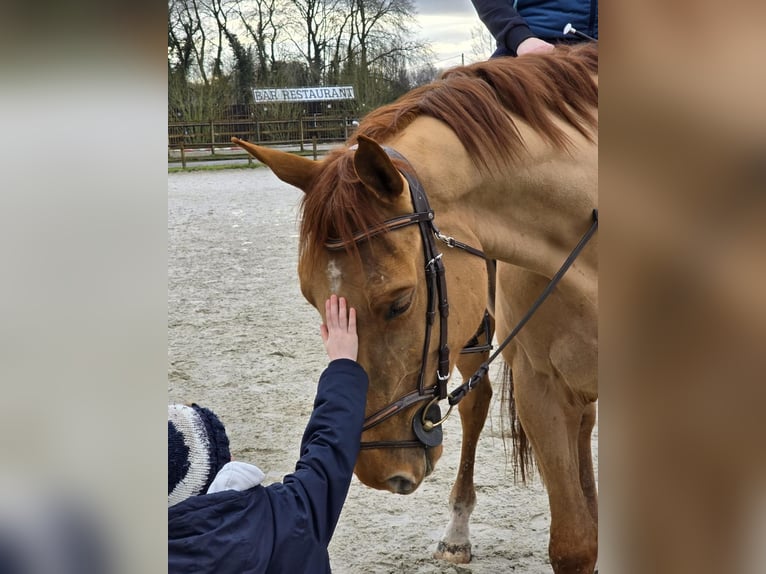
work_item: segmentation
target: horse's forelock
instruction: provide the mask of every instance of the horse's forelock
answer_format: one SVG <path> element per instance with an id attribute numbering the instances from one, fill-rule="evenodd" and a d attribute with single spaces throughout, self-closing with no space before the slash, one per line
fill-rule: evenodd
<path id="1" fill-rule="evenodd" d="M 355 233 L 371 228 L 382 220 L 378 206 L 370 197 L 356 174 L 353 164 L 353 156 L 344 149 L 332 151 L 323 163 L 323 167 L 311 188 L 304 196 L 301 207 L 302 217 L 301 224 L 299 254 L 302 266 L 306 266 L 307 272 L 312 272 L 315 263 L 319 261 L 318 252 L 324 249 L 328 240 L 339 240 L 345 244 L 347 252 L 357 258 L 359 257 L 357 246 L 353 239 Z"/>

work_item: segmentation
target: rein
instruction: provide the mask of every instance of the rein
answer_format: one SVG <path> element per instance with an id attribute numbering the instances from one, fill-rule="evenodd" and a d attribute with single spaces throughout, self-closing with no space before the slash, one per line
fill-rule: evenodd
<path id="1" fill-rule="evenodd" d="M 413 173 L 414 169 L 404 156 L 392 149 L 383 147 L 388 156 L 403 161 L 410 169 L 400 172 L 409 184 L 414 212 L 389 219 L 374 227 L 358 232 L 348 241 L 334 239 L 326 242 L 325 247 L 330 250 L 341 250 L 351 243 L 358 243 L 384 232 L 391 231 L 415 224 L 419 226 L 426 264 L 425 269 L 428 297 L 426 317 L 426 331 L 417 388 L 382 408 L 365 419 L 362 432 L 374 427 L 403 410 L 417 403 L 429 401 L 412 419 L 412 424 L 417 440 L 401 441 L 383 441 L 361 442 L 361 449 L 387 448 L 434 447 L 442 443 L 442 425 L 450 415 L 453 409 L 477 384 L 488 371 L 490 365 L 525 325 L 550 294 L 594 234 L 598 226 L 598 209 L 593 210 L 593 223 L 578 243 L 528 311 L 494 352 L 470 378 L 451 392 L 447 394 L 447 382 L 450 376 L 450 351 L 447 343 L 449 307 L 445 270 L 442 258 L 434 239 L 441 241 L 451 248 L 458 248 L 486 260 L 485 254 L 479 250 L 441 233 L 433 221 L 434 215 L 421 184 Z M 425 387 L 425 370 L 430 346 L 431 332 L 438 310 L 440 321 L 438 359 L 435 385 Z M 492 349 L 489 340 L 486 346 L 479 348 L 467 348 L 462 352 L 479 352 Z M 449 409 L 442 418 L 439 402 L 444 399 L 448 401 Z M 485 312 L 483 325 L 488 334 L 488 316 Z"/>

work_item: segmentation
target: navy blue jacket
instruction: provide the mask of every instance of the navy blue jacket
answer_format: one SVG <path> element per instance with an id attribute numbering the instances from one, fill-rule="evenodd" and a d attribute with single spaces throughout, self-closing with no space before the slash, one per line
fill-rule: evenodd
<path id="1" fill-rule="evenodd" d="M 212 494 L 191 497 L 168 509 L 168 573 L 208 573 L 225 574 L 268 573 L 313 574 L 330 573 L 330 567 L 327 549 L 347 494 L 360 445 L 368 382 L 367 374 L 355 361 L 339 359 L 331 362 L 320 378 L 313 411 L 302 439 L 301 454 L 294 473 L 284 477 L 283 482 L 241 491 L 228 490 Z"/>
<path id="2" fill-rule="evenodd" d="M 581 42 L 578 38 L 572 35 L 563 35 L 563 28 L 570 22 L 575 29 L 594 38 L 598 38 L 598 0 L 472 0 L 479 17 L 497 42 L 497 50 L 492 57 L 507 55 L 515 56 L 518 45 L 527 38 L 534 36 L 551 43 L 570 42 Z"/>

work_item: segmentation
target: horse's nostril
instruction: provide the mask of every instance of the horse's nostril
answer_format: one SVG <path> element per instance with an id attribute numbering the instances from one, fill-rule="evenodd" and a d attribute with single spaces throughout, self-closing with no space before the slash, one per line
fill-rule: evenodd
<path id="1" fill-rule="evenodd" d="M 410 494 L 416 489 L 417 485 L 414 481 L 409 478 L 399 475 L 388 478 L 387 483 L 391 491 L 398 494 Z"/>

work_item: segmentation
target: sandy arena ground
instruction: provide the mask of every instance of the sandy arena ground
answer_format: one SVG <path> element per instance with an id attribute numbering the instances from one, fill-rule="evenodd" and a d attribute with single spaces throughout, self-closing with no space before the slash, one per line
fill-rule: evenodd
<path id="1" fill-rule="evenodd" d="M 319 334 L 319 315 L 300 294 L 297 275 L 297 210 L 301 192 L 279 181 L 269 170 L 268 169 L 168 174 L 168 402 L 197 402 L 214 410 L 226 424 L 234 458 L 258 464 L 267 474 L 267 484 L 292 471 L 297 460 L 301 435 L 311 412 L 316 382 L 327 361 Z M 525 487 L 513 485 L 511 463 L 505 452 L 501 430 L 500 390 L 496 387 L 492 410 L 478 445 L 476 463 L 477 505 L 470 523 L 474 558 L 470 564 L 458 566 L 431 558 L 449 517 L 448 498 L 459 460 L 461 430 L 458 415 L 445 422 L 444 454 L 433 472 L 413 495 L 403 496 L 372 490 L 354 479 L 329 552 L 334 574 L 409 573 L 550 574 L 547 552 L 549 518 L 546 494 L 538 479 Z M 489 375 L 497 377 L 499 365 L 493 365 Z M 597 430 L 592 441 L 597 462 Z"/>

